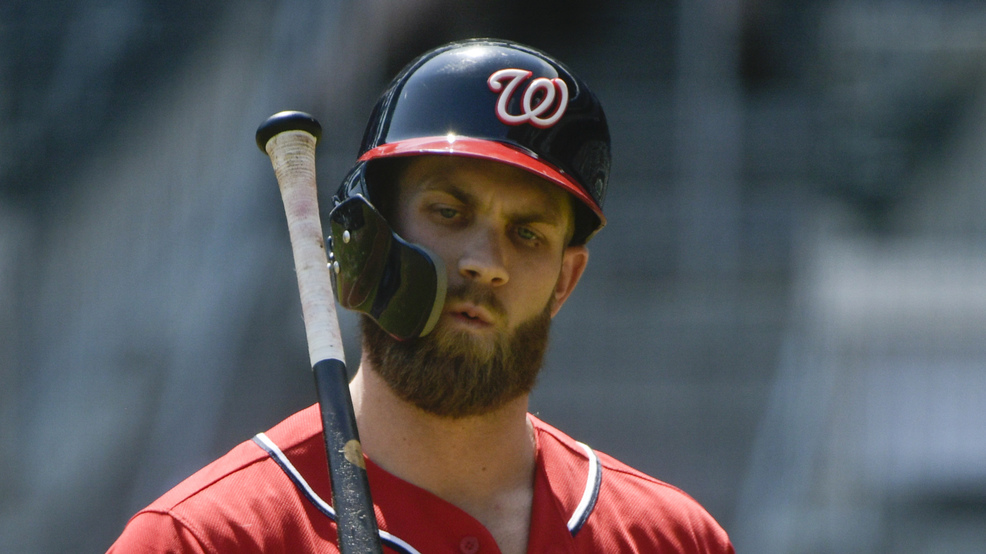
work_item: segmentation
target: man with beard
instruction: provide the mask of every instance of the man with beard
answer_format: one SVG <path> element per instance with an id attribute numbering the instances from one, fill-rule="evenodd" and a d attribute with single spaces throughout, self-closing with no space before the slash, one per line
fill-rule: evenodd
<path id="1" fill-rule="evenodd" d="M 601 206 L 609 171 L 609 136 L 601 106 L 583 82 L 547 54 L 510 42 L 481 40 L 449 44 L 422 55 L 393 80 L 372 114 L 357 163 L 340 187 L 331 219 L 356 227 L 357 218 L 336 216 L 348 202 L 356 202 L 366 217 L 381 216 L 393 230 L 393 248 L 383 255 L 399 269 L 373 283 L 377 296 L 361 307 L 362 361 L 350 388 L 382 542 L 387 552 L 638 552 L 733 553 L 725 532 L 701 506 L 681 491 L 587 447 L 528 413 L 528 401 L 547 347 L 550 321 L 574 290 L 588 262 L 587 240 L 605 224 Z M 318 408 L 311 407 L 241 445 L 136 514 L 111 550 L 149 552 L 336 552 L 336 534 Z M 400 292 L 434 277 L 448 285 L 422 316 Z M 342 268 L 335 280 L 342 304 L 347 306 L 350 274 L 361 280 L 374 273 L 361 268 Z M 347 229 L 340 237 L 333 231 L 333 249 L 375 247 Z M 419 255 L 434 261 L 434 274 L 423 274 L 407 260 Z M 407 333 L 403 322 L 428 320 Z"/>

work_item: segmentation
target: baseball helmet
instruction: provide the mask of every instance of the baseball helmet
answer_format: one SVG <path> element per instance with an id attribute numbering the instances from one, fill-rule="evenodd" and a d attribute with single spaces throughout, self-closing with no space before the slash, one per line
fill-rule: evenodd
<path id="1" fill-rule="evenodd" d="M 530 171 L 559 186 L 579 200 L 576 232 L 572 242 L 584 243 L 606 223 L 602 210 L 611 162 L 609 130 L 601 104 L 585 83 L 559 62 L 539 50 L 511 42 L 486 39 L 475 39 L 448 44 L 431 50 L 410 63 L 393 79 L 373 110 L 361 144 L 358 161 L 344 181 L 337 195 L 342 200 L 357 192 L 374 200 L 372 177 L 368 178 L 367 166 L 380 159 L 421 154 L 444 154 L 477 157 L 506 163 Z"/>
<path id="2" fill-rule="evenodd" d="M 452 155 L 487 159 L 522 168 L 562 188 L 575 198 L 575 228 L 571 244 L 583 244 L 606 224 L 602 209 L 611 161 L 608 127 L 601 104 L 584 82 L 558 61 L 535 49 L 505 40 L 475 39 L 446 44 L 423 54 L 405 67 L 390 83 L 372 111 L 355 164 L 336 193 L 332 232 L 348 230 L 346 248 L 334 240 L 335 249 L 348 248 L 350 259 L 405 259 L 428 256 L 427 252 L 391 233 L 393 240 L 384 245 L 380 215 L 370 215 L 366 210 L 389 205 L 393 175 L 385 170 L 391 160 L 418 155 Z M 406 268 L 395 265 L 369 272 L 363 267 L 353 267 L 348 273 L 352 279 L 362 279 L 361 286 L 338 287 L 357 283 L 337 272 L 337 292 L 359 289 L 362 304 L 354 307 L 378 319 L 391 311 L 389 294 L 400 295 L 393 282 L 410 277 Z M 358 218 L 375 220 L 375 244 L 353 241 L 354 231 L 336 223 L 358 213 Z M 432 312 L 411 319 L 421 320 L 405 331 L 427 334 L 440 309 L 437 297 Z M 390 286 L 391 294 L 374 287 L 371 273 Z M 436 272 L 441 262 L 432 256 Z M 416 292 L 407 297 L 421 296 L 416 282 Z M 377 303 L 376 315 L 369 306 Z M 399 335 L 381 323 L 392 335 Z"/>

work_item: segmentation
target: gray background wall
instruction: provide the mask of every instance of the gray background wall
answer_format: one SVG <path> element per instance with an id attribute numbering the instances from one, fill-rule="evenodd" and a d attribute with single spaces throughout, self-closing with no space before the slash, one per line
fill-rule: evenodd
<path id="1" fill-rule="evenodd" d="M 580 439 L 692 493 L 724 524 L 741 552 L 975 552 L 986 539 L 986 372 L 986 226 L 984 69 L 986 8 L 975 2 L 916 0 L 613 2 L 492 0 L 471 5 L 445 0 L 32 1 L 13 0 L 0 5 L 0 550 L 7 552 L 102 552 L 133 512 L 218 455 L 314 400 L 283 216 L 269 166 L 252 141 L 256 126 L 275 110 L 299 109 L 315 113 L 327 130 L 317 168 L 325 203 L 353 159 L 370 108 L 387 79 L 414 55 L 445 40 L 493 35 L 529 43 L 561 57 L 591 84 L 608 109 L 616 157 L 606 209 L 611 224 L 593 241 L 588 275 L 556 322 L 549 360 L 531 409 Z M 358 358 L 353 317 L 343 317 L 351 366 Z"/>

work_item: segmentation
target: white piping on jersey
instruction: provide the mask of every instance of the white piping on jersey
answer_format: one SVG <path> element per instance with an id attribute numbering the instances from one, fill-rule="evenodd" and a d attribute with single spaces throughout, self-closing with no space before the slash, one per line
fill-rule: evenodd
<path id="1" fill-rule="evenodd" d="M 307 499 L 332 520 L 336 522 L 336 514 L 333 507 L 319 496 L 311 487 L 279 447 L 263 433 L 258 433 L 253 439 L 255 443 L 268 453 L 301 491 Z M 420 554 L 420 552 L 401 539 L 383 530 L 378 530 L 381 541 L 388 546 L 394 549 L 407 554 Z"/>
<path id="2" fill-rule="evenodd" d="M 589 462 L 586 484 L 580 501 L 568 522 L 567 527 L 573 537 L 574 537 L 584 524 L 594 508 L 600 490 L 602 473 L 601 472 L 601 465 L 598 457 L 590 447 L 580 442 L 575 443 L 586 452 Z"/>
<path id="3" fill-rule="evenodd" d="M 589 465 L 585 487 L 580 501 L 566 525 L 573 538 L 584 525 L 595 506 L 601 485 L 602 472 L 599 458 L 589 446 L 580 442 L 576 442 L 587 454 Z M 263 433 L 258 433 L 252 440 L 268 453 L 271 457 L 301 491 L 305 497 L 329 518 L 336 522 L 335 509 L 316 493 L 279 447 Z M 410 554 L 421 554 L 416 549 L 401 539 L 383 530 L 378 530 L 382 542 L 395 549 Z"/>

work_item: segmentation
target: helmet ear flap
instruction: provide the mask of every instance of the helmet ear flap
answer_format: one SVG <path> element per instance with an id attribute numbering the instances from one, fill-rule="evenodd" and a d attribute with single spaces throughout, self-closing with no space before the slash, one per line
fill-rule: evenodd
<path id="1" fill-rule="evenodd" d="M 405 340 L 426 335 L 433 329 L 444 305 L 446 290 L 446 271 L 442 260 L 422 247 L 406 242 L 393 232 L 383 216 L 362 196 L 356 194 L 337 204 L 329 215 L 331 235 L 330 240 L 333 287 L 340 305 L 345 308 L 365 313 L 375 320 L 383 330 L 399 340 Z"/>

